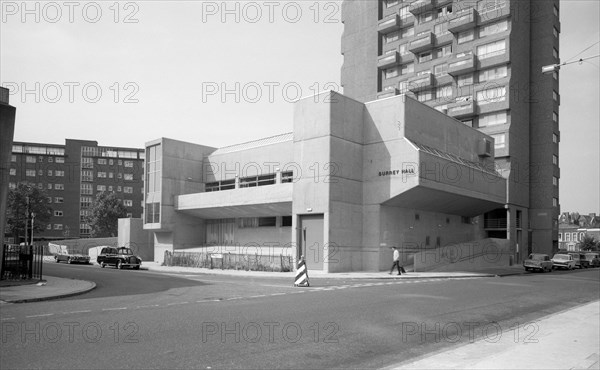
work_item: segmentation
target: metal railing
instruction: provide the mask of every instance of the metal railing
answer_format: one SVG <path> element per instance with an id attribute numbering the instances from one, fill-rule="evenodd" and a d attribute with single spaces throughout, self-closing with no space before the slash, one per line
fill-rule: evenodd
<path id="1" fill-rule="evenodd" d="M 44 250 L 43 246 L 33 245 L 21 245 L 5 244 L 4 246 L 2 262 L 2 273 L 0 277 L 0 280 L 41 280 L 42 278 L 43 254 Z"/>

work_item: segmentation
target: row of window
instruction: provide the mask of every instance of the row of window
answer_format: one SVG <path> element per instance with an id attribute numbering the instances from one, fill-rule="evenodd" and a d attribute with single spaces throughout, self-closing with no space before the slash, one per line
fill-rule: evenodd
<path id="1" fill-rule="evenodd" d="M 113 192 L 111 191 L 122 192 L 128 194 L 132 194 L 134 189 L 135 188 L 127 186 L 121 187 L 122 186 L 102 185 L 96 185 L 96 191 L 100 192 L 104 191 L 108 191 Z M 93 194 L 93 185 L 86 183 L 82 183 L 80 187 L 80 193 L 83 195 L 89 195 Z M 143 189 L 140 189 L 142 192 L 143 194 Z"/>
<path id="2" fill-rule="evenodd" d="M 94 159 L 89 157 L 82 157 L 81 160 L 82 168 L 94 168 Z M 134 161 L 126 160 L 116 160 L 117 166 L 122 166 L 130 168 L 134 167 Z M 99 158 L 98 157 L 97 162 L 98 165 L 114 165 L 115 161 L 113 159 Z"/>
<path id="3" fill-rule="evenodd" d="M 36 171 L 35 169 L 26 169 L 26 176 L 29 177 L 43 176 L 45 171 L 40 169 Z M 47 176 L 65 177 L 65 171 L 61 170 L 48 170 L 47 172 Z M 10 175 L 12 176 L 16 176 L 17 174 L 17 169 L 15 168 L 10 168 Z"/>
<path id="4" fill-rule="evenodd" d="M 276 174 L 266 174 L 268 175 L 253 176 L 241 178 L 239 180 L 239 187 L 241 188 L 271 185 L 276 184 Z M 225 180 L 207 183 L 205 185 L 205 192 L 211 192 L 218 191 L 235 189 L 235 179 L 231 179 L 229 180 Z M 293 171 L 281 172 L 281 183 L 288 183 L 293 182 Z"/>
<path id="5" fill-rule="evenodd" d="M 572 241 L 574 242 L 578 242 L 582 241 L 586 234 L 585 232 L 559 232 L 558 234 L 558 238 L 559 242 L 564 242 L 562 241 L 568 242 Z"/>
<path id="6" fill-rule="evenodd" d="M 120 158 L 125 158 L 138 159 L 138 155 L 142 157 L 143 152 L 127 150 L 121 150 L 113 148 L 93 147 L 86 146 L 82 146 L 81 151 L 82 157 L 97 157 Z"/>
<path id="7" fill-rule="evenodd" d="M 50 163 L 65 163 L 65 158 L 63 157 L 56 157 L 32 156 L 28 155 L 27 157 L 26 155 L 26 163 L 42 163 L 44 162 L 44 158 L 47 158 L 47 162 Z M 12 154 L 11 157 L 11 162 L 17 162 L 17 155 Z M 13 150 L 14 152 L 14 148 L 13 146 Z"/>
<path id="8" fill-rule="evenodd" d="M 81 170 L 81 180 L 90 182 L 94 181 L 94 170 Z M 126 181 L 134 181 L 134 174 L 122 173 L 117 173 L 116 179 L 122 179 Z M 99 171 L 95 174 L 97 178 L 106 178 L 113 179 L 116 175 L 112 172 L 107 172 Z"/>
<path id="9" fill-rule="evenodd" d="M 89 196 L 80 196 L 80 207 L 81 209 L 90 208 L 93 202 L 93 198 Z M 129 207 L 133 207 L 133 201 L 129 199 L 123 199 L 121 200 L 124 206 Z M 141 207 L 143 207 L 143 202 L 142 200 Z"/>

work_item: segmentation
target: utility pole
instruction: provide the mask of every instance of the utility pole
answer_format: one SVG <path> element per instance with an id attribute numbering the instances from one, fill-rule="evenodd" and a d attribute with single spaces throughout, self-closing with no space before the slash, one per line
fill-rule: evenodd
<path id="1" fill-rule="evenodd" d="M 25 241 L 24 239 L 25 244 L 27 243 L 28 239 L 28 230 L 29 212 L 29 202 L 30 204 L 29 196 L 26 196 L 26 200 L 25 225 Z"/>

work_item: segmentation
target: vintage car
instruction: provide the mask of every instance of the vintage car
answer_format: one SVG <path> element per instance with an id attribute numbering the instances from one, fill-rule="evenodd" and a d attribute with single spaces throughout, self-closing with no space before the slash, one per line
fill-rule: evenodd
<path id="1" fill-rule="evenodd" d="M 575 261 L 575 267 L 580 269 L 589 267 L 589 261 L 586 260 L 585 255 L 584 253 L 578 252 L 568 252 L 573 258 Z"/>
<path id="2" fill-rule="evenodd" d="M 49 243 L 48 247 L 51 253 L 54 254 L 54 258 L 57 263 L 64 261 L 69 264 L 74 263 L 79 263 L 90 264 L 90 256 L 79 253 L 77 253 L 73 250 L 69 250 L 69 247 L 64 245 L 60 245 Z"/>
<path id="3" fill-rule="evenodd" d="M 600 260 L 599 253 L 593 252 L 588 252 L 584 254 L 585 259 L 588 263 L 589 267 L 600 267 Z"/>
<path id="4" fill-rule="evenodd" d="M 552 260 L 554 269 L 561 268 L 567 269 L 571 270 L 575 268 L 576 261 L 575 263 L 575 261 L 571 255 L 566 253 L 558 253 L 553 256 Z"/>
<path id="5" fill-rule="evenodd" d="M 126 267 L 132 267 L 135 269 L 139 269 L 142 263 L 141 258 L 135 255 L 130 248 L 124 247 L 117 248 L 113 247 L 104 247 L 101 251 L 97 258 L 97 262 L 103 268 L 108 265 L 112 265 L 119 269 Z"/>
<path id="6" fill-rule="evenodd" d="M 529 255 L 529 258 L 524 261 L 523 265 L 526 271 L 533 270 L 538 270 L 542 272 L 548 271 L 551 272 L 553 268 L 553 263 L 548 254 L 542 254 L 534 253 Z"/>

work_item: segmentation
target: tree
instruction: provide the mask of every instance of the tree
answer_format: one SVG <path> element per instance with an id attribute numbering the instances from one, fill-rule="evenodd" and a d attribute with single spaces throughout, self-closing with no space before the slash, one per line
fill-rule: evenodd
<path id="1" fill-rule="evenodd" d="M 590 235 L 586 234 L 585 234 L 580 243 L 580 249 L 583 251 L 593 251 L 598 250 L 598 249 L 600 242 L 596 241 L 594 237 Z"/>
<path id="2" fill-rule="evenodd" d="M 7 218 L 7 232 L 14 237 L 15 241 L 19 241 L 21 237 L 25 237 L 25 227 L 31 227 L 31 213 L 35 214 L 33 233 L 38 233 L 46 229 L 46 226 L 52 215 L 53 210 L 48 204 L 48 197 L 46 193 L 36 187 L 24 184 L 19 184 L 16 189 L 12 189 L 9 193 L 8 197 Z"/>
<path id="3" fill-rule="evenodd" d="M 91 226 L 91 237 L 113 237 L 118 235 L 118 219 L 127 217 L 127 210 L 115 193 L 109 192 L 103 192 L 98 194 L 90 209 L 90 215 L 86 217 L 86 222 Z"/>

